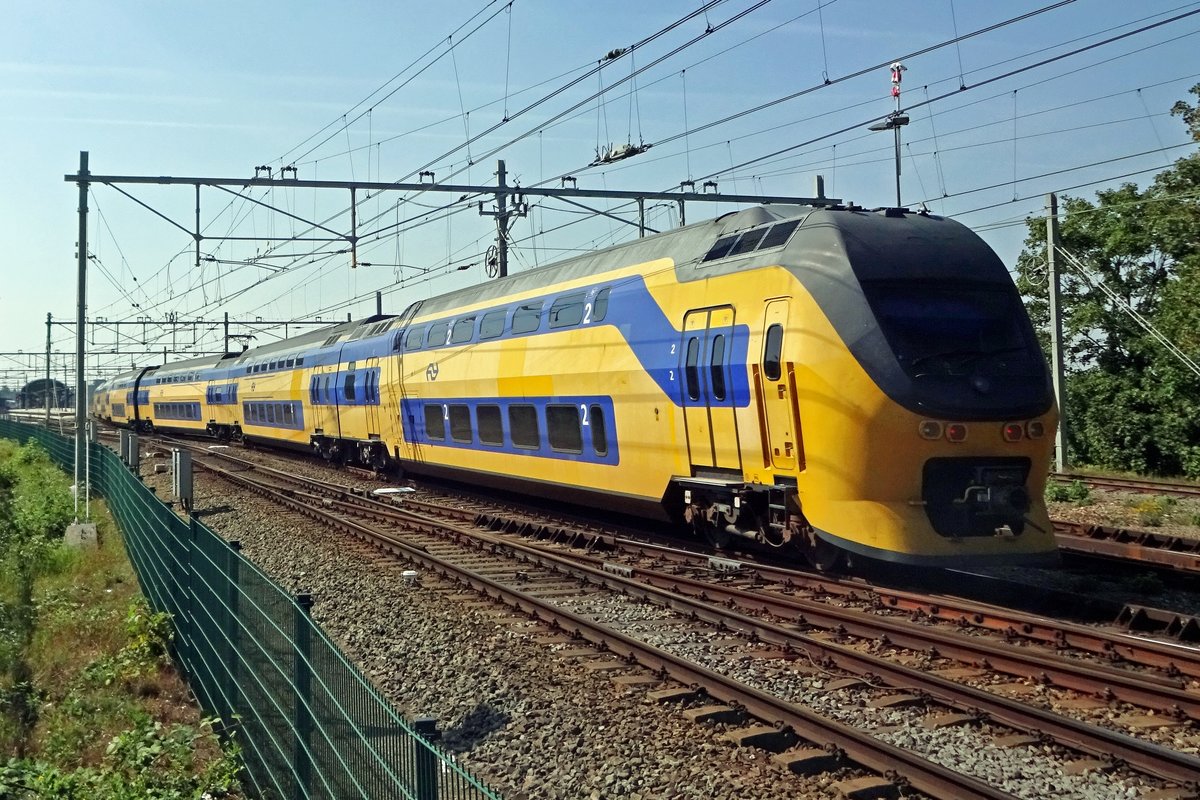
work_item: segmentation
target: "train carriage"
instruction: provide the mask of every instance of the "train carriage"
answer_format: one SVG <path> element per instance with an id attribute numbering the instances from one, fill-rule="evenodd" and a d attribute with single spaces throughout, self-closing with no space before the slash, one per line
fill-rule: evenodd
<path id="1" fill-rule="evenodd" d="M 1041 495 L 1049 451 L 1045 434 L 1056 422 L 1045 365 L 1014 287 L 998 258 L 973 233 L 948 219 L 906 212 L 763 206 L 423 302 L 404 331 L 400 376 L 405 439 L 400 457 L 410 469 L 643 514 L 678 512 L 717 544 L 736 536 L 799 546 L 820 563 L 843 552 L 919 565 L 1054 560 L 1054 544 Z"/>
<path id="2" fill-rule="evenodd" d="M 999 259 L 975 234 L 952 220 L 907 210 L 770 206 L 753 208 L 416 303 L 401 315 L 348 322 L 243 353 L 206 381 L 208 409 L 225 405 L 240 412 L 227 433 L 316 451 L 328 458 L 402 469 L 640 515 L 682 520 L 719 546 L 740 537 L 798 550 L 826 566 L 847 555 L 920 565 L 1050 562 L 1057 553 L 1042 495 L 1056 417 L 1048 371 L 1015 287 Z"/>

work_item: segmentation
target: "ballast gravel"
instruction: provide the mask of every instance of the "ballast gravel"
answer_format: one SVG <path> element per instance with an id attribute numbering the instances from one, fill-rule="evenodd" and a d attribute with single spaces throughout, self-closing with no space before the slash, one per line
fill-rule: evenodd
<path id="1" fill-rule="evenodd" d="M 535 624 L 514 625 L 477 606 L 446 599 L 459 590 L 426 582 L 409 585 L 400 576 L 406 565 L 368 557 L 305 518 L 249 495 L 237 501 L 238 510 L 216 511 L 229 502 L 228 489 L 199 472 L 194 506 L 215 509 L 204 521 L 226 539 L 240 539 L 244 554 L 291 592 L 309 592 L 316 600 L 312 615 L 392 702 L 407 715 L 439 718 L 445 747 L 506 798 L 616 798 L 680 800 L 691 798 L 838 798 L 837 782 L 858 772 L 851 769 L 808 777 L 796 776 L 771 762 L 767 752 L 736 747 L 718 738 L 724 726 L 702 726 L 686 720 L 676 707 L 645 703 L 643 692 L 614 684 L 605 673 L 589 672 L 554 655 L 554 648 L 534 641 L 548 632 Z M 855 689 L 831 691 L 825 687 L 836 675 L 798 674 L 775 662 L 733 653 L 712 641 L 730 634 L 649 623 L 673 617 L 668 611 L 607 595 L 598 595 L 568 607 L 733 677 L 786 698 L 1000 787 L 1018 797 L 1087 800 L 1138 797 L 1162 785 L 1125 770 L 1068 775 L 1064 765 L 1083 756 L 1041 743 L 1003 749 L 993 738 L 1011 732 L 984 724 L 929 729 L 921 724 L 930 711 L 920 707 L 872 709 Z M 169 475 L 148 475 L 148 484 L 169 488 Z"/>

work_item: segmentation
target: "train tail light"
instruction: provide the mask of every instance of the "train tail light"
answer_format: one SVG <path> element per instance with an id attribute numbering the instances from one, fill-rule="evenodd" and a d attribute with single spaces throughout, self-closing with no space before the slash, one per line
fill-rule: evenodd
<path id="1" fill-rule="evenodd" d="M 1015 442 L 1020 441 L 1023 437 L 1025 432 L 1024 427 L 1021 423 L 1008 423 L 1003 426 L 1002 434 L 1005 441 L 1010 442 Z"/>
<path id="2" fill-rule="evenodd" d="M 943 434 L 943 424 L 935 420 L 923 420 L 919 426 L 919 433 L 922 438 L 929 440 L 936 440 L 941 438 Z"/>
<path id="3" fill-rule="evenodd" d="M 1043 422 L 1039 420 L 1034 420 L 1027 423 L 1026 428 L 1027 436 L 1032 439 L 1042 438 L 1045 433 L 1045 427 Z"/>
<path id="4" fill-rule="evenodd" d="M 953 443 L 960 443 L 965 441 L 967 437 L 967 425 L 960 423 L 952 423 L 946 426 L 946 436 L 947 440 Z"/>

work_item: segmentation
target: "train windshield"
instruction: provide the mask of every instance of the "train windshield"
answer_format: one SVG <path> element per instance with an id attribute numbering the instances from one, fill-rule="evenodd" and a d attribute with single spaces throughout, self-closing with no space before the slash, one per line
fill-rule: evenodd
<path id="1" fill-rule="evenodd" d="M 883 332 L 902 367 L 911 376 L 981 374 L 1038 374 L 1042 371 L 1040 352 L 1028 336 L 1025 312 L 1013 288 L 994 284 L 872 281 L 864 284 L 864 291 Z"/>

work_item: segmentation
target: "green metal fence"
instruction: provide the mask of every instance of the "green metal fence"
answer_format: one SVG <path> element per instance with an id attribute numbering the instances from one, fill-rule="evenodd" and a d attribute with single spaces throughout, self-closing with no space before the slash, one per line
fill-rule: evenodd
<path id="1" fill-rule="evenodd" d="M 175 627 L 174 656 L 206 713 L 220 718 L 243 750 L 243 786 L 250 795 L 273 799 L 410 798 L 417 800 L 452 798 L 499 799 L 499 795 L 420 734 L 430 732 L 423 720 L 410 724 L 397 714 L 310 618 L 311 600 L 306 596 L 291 596 L 242 556 L 236 543 L 227 543 L 196 519 L 182 519 L 156 497 L 107 447 L 92 443 L 89 454 L 92 485 L 106 500 L 122 531 L 129 556 L 151 608 L 170 613 Z M 0 419 L 0 437 L 19 441 L 36 440 L 67 471 L 73 470 L 74 452 L 71 440 L 34 426 Z"/>

